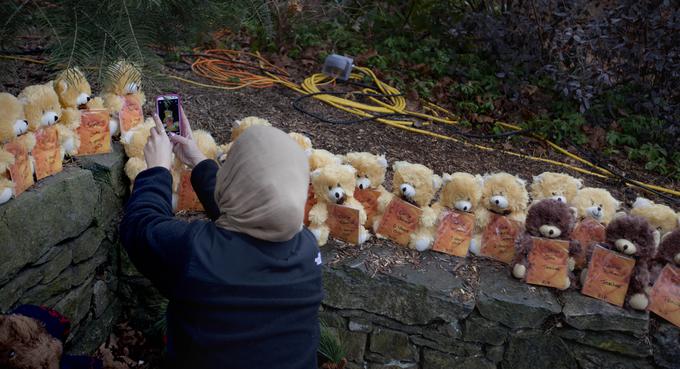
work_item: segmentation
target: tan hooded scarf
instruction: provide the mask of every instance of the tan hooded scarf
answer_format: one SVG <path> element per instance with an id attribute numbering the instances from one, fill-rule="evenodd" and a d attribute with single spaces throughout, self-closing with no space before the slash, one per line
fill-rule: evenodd
<path id="1" fill-rule="evenodd" d="M 219 227 L 246 234 L 259 239 L 275 242 L 288 241 L 300 231 L 302 227 L 309 180 L 309 173 L 307 157 L 297 143 L 282 131 L 272 127 L 262 126 L 253 126 L 240 136 L 232 145 L 225 161 L 217 173 L 215 199 L 221 214 L 216 223 Z"/>

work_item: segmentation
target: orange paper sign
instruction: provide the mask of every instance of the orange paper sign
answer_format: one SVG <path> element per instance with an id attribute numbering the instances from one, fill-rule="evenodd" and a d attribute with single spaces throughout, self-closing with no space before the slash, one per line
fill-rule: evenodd
<path id="1" fill-rule="evenodd" d="M 312 184 L 310 183 L 308 187 L 308 191 L 306 205 L 305 203 L 304 223 L 305 227 L 310 225 L 309 217 L 309 213 L 312 208 L 316 203 L 316 201 Z"/>
<path id="2" fill-rule="evenodd" d="M 32 151 L 32 155 L 35 160 L 35 166 L 36 178 L 39 180 L 62 171 L 62 163 L 61 150 L 59 142 L 58 133 L 56 127 L 52 126 L 35 131 L 36 145 Z"/>
<path id="3" fill-rule="evenodd" d="M 649 297 L 649 305 L 648 309 L 680 328 L 680 269 L 667 264 L 662 271 L 659 277 L 653 287 Z"/>
<path id="4" fill-rule="evenodd" d="M 403 246 L 407 246 L 410 240 L 410 235 L 417 230 L 422 213 L 421 209 L 398 198 L 394 198 L 389 204 L 386 210 L 378 229 L 378 233 L 387 237 L 397 243 Z"/>
<path id="5" fill-rule="evenodd" d="M 4 145 L 4 149 L 15 157 L 15 163 L 9 167 L 10 178 L 14 184 L 14 197 L 18 196 L 31 186 L 34 184 L 33 173 L 28 152 L 23 144 L 20 143 L 20 138 L 17 138 Z"/>
<path id="6" fill-rule="evenodd" d="M 333 204 L 328 204 L 328 218 L 327 223 L 330 229 L 330 235 L 335 238 L 351 244 L 358 244 L 360 222 L 359 221 L 359 210 L 345 206 Z"/>
<path id="7" fill-rule="evenodd" d="M 532 284 L 564 289 L 567 285 L 569 277 L 568 275 L 569 241 L 532 237 L 532 247 L 528 257 L 528 268 L 526 278 L 526 282 Z"/>
<path id="8" fill-rule="evenodd" d="M 367 215 L 367 219 L 366 224 L 372 224 L 374 216 L 378 213 L 378 199 L 380 196 L 380 191 L 369 189 L 360 189 L 356 188 L 354 192 L 354 197 L 362 204 Z"/>
<path id="9" fill-rule="evenodd" d="M 580 252 L 575 256 L 576 266 L 577 269 L 583 269 L 586 265 L 587 262 L 586 257 L 588 250 L 595 244 L 605 241 L 605 227 L 595 219 L 591 218 L 586 218 L 577 224 L 571 234 L 572 239 L 578 241 L 581 247 Z"/>
<path id="10" fill-rule="evenodd" d="M 582 294 L 602 300 L 621 307 L 623 305 L 635 263 L 635 259 L 630 258 L 616 252 L 604 248 L 598 245 L 594 247 L 587 273 L 586 280 L 581 291 Z"/>
<path id="11" fill-rule="evenodd" d="M 183 170 L 180 175 L 180 182 L 178 190 L 178 201 L 177 210 L 196 211 L 203 211 L 204 209 L 193 188 L 191 182 L 191 170 Z"/>
<path id="12" fill-rule="evenodd" d="M 433 250 L 460 257 L 464 257 L 467 255 L 471 240 L 474 226 L 474 215 L 467 213 L 463 213 L 455 211 L 445 212 L 438 226 L 436 236 L 433 247 Z"/>
<path id="13" fill-rule="evenodd" d="M 131 95 L 126 95 L 123 99 L 123 105 L 121 110 L 119 113 L 119 120 L 120 128 L 121 132 L 126 132 L 143 122 L 143 111 L 141 106 L 138 100 L 135 96 Z"/>
<path id="14" fill-rule="evenodd" d="M 81 142 L 78 152 L 78 156 L 108 153 L 111 152 L 111 139 L 109 129 L 109 116 L 107 110 L 83 110 L 81 113 L 81 123 L 77 130 Z"/>
<path id="15" fill-rule="evenodd" d="M 513 260 L 515 253 L 515 243 L 520 233 L 521 229 L 519 224 L 505 216 L 493 214 L 490 222 L 482 235 L 481 255 L 489 257 L 508 264 Z"/>

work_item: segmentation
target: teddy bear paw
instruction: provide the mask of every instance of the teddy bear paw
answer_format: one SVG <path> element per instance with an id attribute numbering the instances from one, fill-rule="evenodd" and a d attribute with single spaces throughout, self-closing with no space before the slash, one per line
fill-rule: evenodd
<path id="1" fill-rule="evenodd" d="M 580 274 L 580 282 L 582 286 L 584 285 L 587 277 L 588 271 L 588 269 L 586 268 L 582 270 Z"/>
<path id="2" fill-rule="evenodd" d="M 110 119 L 109 124 L 109 128 L 110 134 L 111 136 L 115 136 L 119 131 L 119 126 L 118 121 L 114 119 Z"/>
<path id="3" fill-rule="evenodd" d="M 569 257 L 567 262 L 568 264 L 568 270 L 570 271 L 574 271 L 576 263 L 575 259 L 573 257 Z"/>
<path id="4" fill-rule="evenodd" d="M 1 191 L 0 192 L 0 204 L 6 203 L 7 202 L 11 199 L 12 195 L 12 189 L 10 188 L 6 188 Z"/>
<path id="5" fill-rule="evenodd" d="M 315 237 L 317 241 L 319 241 L 321 236 L 321 230 L 318 228 L 312 228 L 310 230 Z"/>
<path id="6" fill-rule="evenodd" d="M 71 155 L 75 154 L 76 151 L 75 146 L 75 141 L 73 137 L 70 137 L 64 141 L 63 146 L 64 149 L 67 154 Z"/>
<path id="7" fill-rule="evenodd" d="M 358 239 L 358 244 L 362 244 L 370 239 L 370 233 L 366 230 L 364 229 L 360 231 Z"/>
<path id="8" fill-rule="evenodd" d="M 28 131 L 28 124 L 23 120 L 18 120 L 14 125 L 14 132 L 16 136 L 18 136 Z"/>
<path id="9" fill-rule="evenodd" d="M 647 297 L 645 294 L 641 293 L 637 293 L 632 295 L 629 301 L 630 305 L 633 309 L 640 310 L 644 310 L 646 309 L 649 302 Z"/>
<path id="10" fill-rule="evenodd" d="M 526 268 L 524 265 L 520 264 L 515 264 L 513 268 L 513 269 L 512 273 L 515 278 L 520 279 L 524 278 L 526 274 Z"/>
<path id="11" fill-rule="evenodd" d="M 420 238 L 416 240 L 415 245 L 416 250 L 420 252 L 423 252 L 429 249 L 430 249 L 432 243 L 432 239 L 428 238 Z"/>
<path id="12" fill-rule="evenodd" d="M 567 290 L 571 285 L 571 281 L 568 277 L 565 282 L 565 284 L 563 288 L 561 289 L 563 290 Z"/>
<path id="13" fill-rule="evenodd" d="M 472 254 L 476 255 L 480 255 L 481 250 L 481 246 L 478 240 L 476 239 L 471 239 L 470 242 L 469 250 Z"/>

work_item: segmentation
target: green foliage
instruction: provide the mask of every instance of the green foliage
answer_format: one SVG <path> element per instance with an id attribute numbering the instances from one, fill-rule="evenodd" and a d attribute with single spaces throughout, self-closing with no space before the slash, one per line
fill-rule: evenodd
<path id="1" fill-rule="evenodd" d="M 329 360 L 333 363 L 340 363 L 344 359 L 346 354 L 341 341 L 336 332 L 332 329 L 328 327 L 324 320 L 320 320 L 320 338 L 318 352 L 320 354 L 325 358 Z"/>
<path id="2" fill-rule="evenodd" d="M 583 145 L 588 142 L 587 137 L 583 131 L 583 127 L 586 122 L 582 114 L 577 111 L 566 112 L 556 117 L 551 118 L 546 116 L 542 116 L 528 121 L 524 124 L 525 128 L 533 129 L 538 135 L 559 142 L 563 142 L 567 140 L 579 145 Z"/>

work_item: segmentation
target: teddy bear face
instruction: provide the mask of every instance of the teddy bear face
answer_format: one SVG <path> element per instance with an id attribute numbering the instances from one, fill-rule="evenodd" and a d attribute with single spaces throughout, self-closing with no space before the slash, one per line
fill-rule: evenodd
<path id="1" fill-rule="evenodd" d="M 677 214 L 668 206 L 661 204 L 657 204 L 645 198 L 638 197 L 634 203 L 630 214 L 640 216 L 646 219 L 652 227 L 660 232 L 660 236 L 672 231 L 678 227 L 679 218 Z"/>
<path id="2" fill-rule="evenodd" d="M 583 186 L 581 180 L 562 173 L 544 172 L 539 175 L 534 177 L 530 189 L 532 199 L 539 200 L 549 198 L 567 203 L 571 203 L 578 190 Z"/>
<path id="3" fill-rule="evenodd" d="M 78 108 L 85 109 L 87 104 L 92 98 L 91 87 L 83 73 L 78 68 L 71 68 L 60 73 L 60 74 L 54 82 L 54 88 L 58 96 L 62 107 L 67 108 Z"/>
<path id="4" fill-rule="evenodd" d="M 664 236 L 657 249 L 656 258 L 664 261 L 673 265 L 680 267 L 680 228 L 678 228 Z"/>
<path id="5" fill-rule="evenodd" d="M 347 154 L 345 158 L 347 163 L 356 169 L 357 173 L 357 188 L 362 189 L 376 188 L 384 183 L 388 163 L 384 155 L 376 155 L 366 152 L 352 152 Z"/>
<path id="6" fill-rule="evenodd" d="M 61 114 L 61 107 L 58 97 L 51 84 L 44 84 L 42 85 L 35 85 L 26 87 L 18 97 L 23 106 L 25 117 L 28 123 L 28 130 L 35 131 L 42 127 L 53 125 L 58 121 Z"/>
<path id="7" fill-rule="evenodd" d="M 316 200 L 322 200 L 329 203 L 342 204 L 349 198 L 353 196 L 354 189 L 356 184 L 356 170 L 349 165 L 333 164 L 317 169 L 310 174 Z"/>
<path id="8" fill-rule="evenodd" d="M 457 172 L 452 174 L 444 174 L 443 177 L 444 184 L 441 196 L 441 204 L 447 208 L 453 208 L 463 212 L 474 212 L 478 205 L 481 198 L 482 186 L 483 181 L 480 175 L 475 176 L 469 173 Z"/>
<path id="9" fill-rule="evenodd" d="M 626 255 L 645 260 L 651 258 L 654 252 L 654 241 L 653 230 L 646 219 L 637 216 L 627 215 L 623 215 L 616 218 L 609 223 L 606 229 L 606 241 L 613 249 Z"/>
<path id="10" fill-rule="evenodd" d="M 58 369 L 63 347 L 62 343 L 51 335 L 34 319 L 26 316 L 12 314 L 0 316 L 0 367 L 9 369 L 16 368 L 35 368 Z"/>
<path id="11" fill-rule="evenodd" d="M 589 217 L 594 219 L 603 224 L 608 224 L 613 218 L 616 211 L 620 206 L 620 202 L 614 198 L 607 190 L 596 188 L 584 188 L 578 191 L 571 204 L 577 209 L 577 215 L 580 219 Z"/>
<path id="12" fill-rule="evenodd" d="M 533 204 L 529 207 L 526 220 L 526 231 L 530 234 L 537 237 L 568 239 L 571 232 L 574 226 L 575 218 L 571 208 L 563 202 L 552 199 L 544 199 Z"/>
<path id="13" fill-rule="evenodd" d="M 28 122 L 25 120 L 23 106 L 17 98 L 8 93 L 0 93 L 0 110 L 3 114 L 0 114 L 0 143 L 5 143 L 28 131 Z"/>
<path id="14" fill-rule="evenodd" d="M 309 162 L 310 172 L 328 165 L 337 164 L 342 164 L 342 159 L 338 156 L 326 150 L 320 149 L 312 149 L 309 158 Z"/>
<path id="15" fill-rule="evenodd" d="M 435 195 L 442 185 L 442 179 L 430 169 L 420 164 L 414 164 L 403 161 L 398 161 L 393 164 L 394 175 L 393 180 L 393 193 L 399 197 L 420 207 L 429 206 Z"/>
<path id="16" fill-rule="evenodd" d="M 119 61 L 111 66 L 108 71 L 109 75 L 113 77 L 104 85 L 103 92 L 120 96 L 131 95 L 141 93 L 142 82 L 141 77 L 141 71 L 134 65 L 124 61 Z"/>
<path id="17" fill-rule="evenodd" d="M 482 198 L 481 196 L 480 204 L 493 212 L 500 214 L 507 214 L 525 211 L 528 203 L 528 193 L 525 186 L 525 182 L 522 179 L 507 173 L 502 172 L 490 175 L 486 175 L 483 179 Z"/>
<path id="18" fill-rule="evenodd" d="M 271 126 L 271 124 L 268 120 L 261 118 L 253 116 L 249 116 L 240 120 L 236 120 L 232 125 L 231 136 L 231 141 L 234 141 L 249 128 L 253 126 Z"/>

